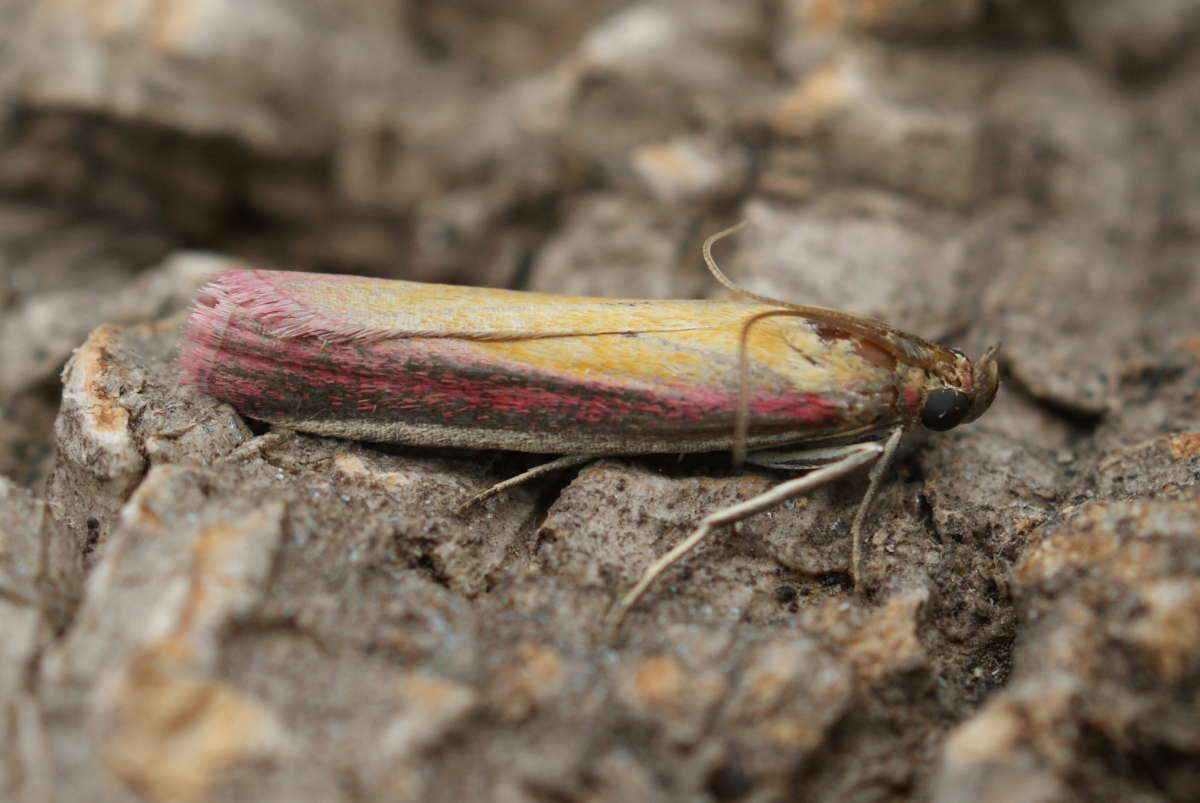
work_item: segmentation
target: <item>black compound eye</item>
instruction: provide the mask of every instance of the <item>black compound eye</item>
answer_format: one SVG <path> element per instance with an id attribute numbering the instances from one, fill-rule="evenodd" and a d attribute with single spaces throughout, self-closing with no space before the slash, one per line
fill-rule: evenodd
<path id="1" fill-rule="evenodd" d="M 941 431 L 952 429 L 962 421 L 970 407 L 970 399 L 964 392 L 952 388 L 943 387 L 933 389 L 927 394 L 921 413 L 922 424 L 930 430 Z"/>

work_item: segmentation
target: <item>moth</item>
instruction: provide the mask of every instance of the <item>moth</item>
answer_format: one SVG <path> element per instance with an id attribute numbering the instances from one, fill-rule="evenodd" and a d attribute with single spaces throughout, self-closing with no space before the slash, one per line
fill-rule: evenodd
<path id="1" fill-rule="evenodd" d="M 479 494 L 478 500 L 539 475 L 603 456 L 732 451 L 735 461 L 806 473 L 704 518 L 690 535 L 652 564 L 618 604 L 618 623 L 659 575 L 720 526 L 735 523 L 871 464 L 867 491 L 852 521 L 851 579 L 861 576 L 865 517 L 906 430 L 919 426 L 940 432 L 976 419 L 989 408 L 1000 384 L 995 346 L 973 362 L 960 352 L 899 331 L 878 320 L 830 308 L 792 304 L 740 289 L 723 274 L 712 257 L 712 245 L 741 225 L 710 236 L 703 245 L 704 263 L 737 300 L 640 300 L 597 298 L 296 272 L 232 270 L 218 274 L 198 294 L 182 337 L 180 359 L 184 382 L 227 403 L 249 417 L 303 432 L 347 439 L 424 446 L 507 450 L 560 456 Z"/>

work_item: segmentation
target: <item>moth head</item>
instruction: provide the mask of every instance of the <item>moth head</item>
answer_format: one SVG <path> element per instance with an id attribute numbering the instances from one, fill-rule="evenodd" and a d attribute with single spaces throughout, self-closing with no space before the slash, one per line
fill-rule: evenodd
<path id="1" fill-rule="evenodd" d="M 945 431 L 978 418 L 991 406 L 997 392 L 999 381 L 999 371 L 995 356 L 999 346 L 992 346 L 973 364 L 962 353 L 955 350 L 953 355 L 957 358 L 958 378 L 955 383 L 933 388 L 925 394 L 920 413 L 920 420 L 925 428 L 936 431 Z"/>

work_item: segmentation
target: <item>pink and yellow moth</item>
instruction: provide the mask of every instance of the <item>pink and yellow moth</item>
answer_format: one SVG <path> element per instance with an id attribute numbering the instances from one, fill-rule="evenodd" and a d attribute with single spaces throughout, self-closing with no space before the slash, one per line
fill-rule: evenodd
<path id="1" fill-rule="evenodd" d="M 723 275 L 711 257 L 711 245 L 734 227 L 707 239 L 704 258 L 714 276 L 744 300 L 632 300 L 596 298 L 295 272 L 232 270 L 219 274 L 198 293 L 180 347 L 183 378 L 193 388 L 227 402 L 248 417 L 304 432 L 357 440 L 428 446 L 510 450 L 564 456 L 494 487 L 482 497 L 544 472 L 601 456 L 730 451 L 752 463 L 807 473 L 705 518 L 691 535 L 652 565 L 620 602 L 618 622 L 657 577 L 717 526 L 739 521 L 873 462 L 869 488 L 853 520 L 851 577 L 859 577 L 863 551 L 863 518 L 905 431 L 919 425 L 942 431 L 981 416 L 999 387 L 994 347 L 973 364 L 961 353 L 896 330 L 877 320 L 833 309 L 790 304 L 740 290 Z"/>

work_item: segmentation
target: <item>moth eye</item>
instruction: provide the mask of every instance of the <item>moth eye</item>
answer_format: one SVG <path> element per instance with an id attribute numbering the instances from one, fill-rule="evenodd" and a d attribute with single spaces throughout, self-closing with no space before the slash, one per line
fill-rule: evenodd
<path id="1" fill-rule="evenodd" d="M 921 421 L 926 428 L 936 431 L 945 431 L 953 428 L 962 422 L 970 407 L 970 398 L 960 390 L 944 387 L 932 389 L 926 396 L 921 413 Z"/>

